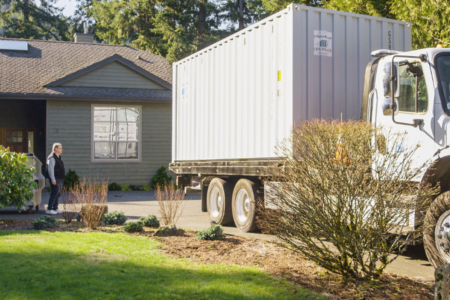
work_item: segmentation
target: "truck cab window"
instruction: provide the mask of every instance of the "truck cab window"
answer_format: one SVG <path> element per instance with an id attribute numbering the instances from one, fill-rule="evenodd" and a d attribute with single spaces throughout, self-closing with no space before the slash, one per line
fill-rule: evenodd
<path id="1" fill-rule="evenodd" d="M 401 112 L 423 113 L 427 111 L 428 103 L 428 96 L 426 84 L 423 74 L 422 66 L 420 62 L 411 62 L 405 61 L 400 63 L 399 68 L 399 92 L 397 97 L 399 110 Z"/>
<path id="2" fill-rule="evenodd" d="M 449 112 L 450 108 L 450 87 L 449 89 L 450 81 L 450 56 L 446 55 L 441 55 L 443 56 L 438 56 L 436 62 L 438 74 L 438 80 L 439 84 L 438 85 L 443 103 L 443 104 L 447 109 Z"/>

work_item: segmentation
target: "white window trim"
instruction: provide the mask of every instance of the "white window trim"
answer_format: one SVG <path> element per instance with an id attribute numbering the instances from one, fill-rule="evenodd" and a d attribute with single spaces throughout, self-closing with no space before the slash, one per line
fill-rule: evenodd
<path id="1" fill-rule="evenodd" d="M 142 117 L 143 113 L 142 109 L 142 105 L 135 105 L 113 104 L 91 104 L 91 134 L 90 138 L 91 142 L 91 163 L 125 163 L 142 162 Z M 95 159 L 94 156 L 95 149 L 94 144 L 94 107 L 124 107 L 139 108 L 139 120 L 138 125 L 139 123 L 138 142 L 138 159 Z"/>

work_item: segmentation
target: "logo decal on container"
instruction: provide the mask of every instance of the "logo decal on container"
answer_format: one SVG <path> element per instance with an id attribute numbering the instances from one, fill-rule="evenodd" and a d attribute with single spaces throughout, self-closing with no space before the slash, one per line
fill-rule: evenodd
<path id="1" fill-rule="evenodd" d="M 314 43 L 313 41 L 314 49 L 314 55 L 332 57 L 332 33 L 327 31 L 319 30 L 314 30 Z"/>

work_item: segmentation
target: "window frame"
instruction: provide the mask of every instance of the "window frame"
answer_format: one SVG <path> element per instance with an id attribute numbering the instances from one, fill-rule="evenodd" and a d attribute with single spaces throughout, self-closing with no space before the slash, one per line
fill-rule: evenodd
<path id="1" fill-rule="evenodd" d="M 450 53 L 446 52 L 443 52 L 436 54 L 433 59 L 434 63 L 434 67 L 436 80 L 438 91 L 440 97 L 441 105 L 445 113 L 449 116 L 450 116 L 450 110 L 448 109 L 447 102 L 444 95 L 443 89 L 441 83 L 440 76 L 438 68 L 437 63 L 438 58 L 442 56 L 450 56 Z"/>
<path id="2" fill-rule="evenodd" d="M 90 138 L 91 144 L 91 163 L 130 163 L 134 162 L 137 163 L 142 162 L 142 116 L 143 114 L 142 109 L 142 105 L 138 105 L 114 104 L 91 104 L 91 134 Z M 94 111 L 96 107 L 102 107 L 125 108 L 135 108 L 139 109 L 139 122 L 137 122 L 138 126 L 139 126 L 138 131 L 138 159 L 117 159 L 119 158 L 111 159 L 95 159 L 94 128 Z M 114 142 L 116 145 L 119 141 L 115 140 Z"/>
<path id="3" fill-rule="evenodd" d="M 423 77 L 425 81 L 425 85 L 427 89 L 427 93 L 426 94 L 427 98 L 427 102 L 426 111 L 421 112 L 405 111 L 401 111 L 400 109 L 400 105 L 398 105 L 398 108 L 397 113 L 401 114 L 412 115 L 424 115 L 428 113 L 429 109 L 430 102 L 429 95 L 428 87 L 426 85 L 426 81 L 425 77 Z M 419 63 L 422 69 L 423 71 L 424 69 L 424 65 L 422 62 L 415 60 L 411 60 L 408 62 L 415 63 Z M 400 65 L 398 68 L 398 75 L 400 78 Z M 414 98 L 415 102 L 416 100 L 416 106 L 418 102 L 418 99 L 415 99 L 415 95 Z M 398 97 L 395 97 L 396 100 L 399 101 Z"/>

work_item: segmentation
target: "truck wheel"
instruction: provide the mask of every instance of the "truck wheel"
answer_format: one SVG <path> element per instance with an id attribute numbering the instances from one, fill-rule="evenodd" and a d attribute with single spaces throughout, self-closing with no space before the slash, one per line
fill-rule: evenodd
<path id="1" fill-rule="evenodd" d="M 209 214 L 211 221 L 221 225 L 226 225 L 232 222 L 232 217 L 231 202 L 232 192 L 233 188 L 231 184 L 222 179 L 218 178 L 214 178 L 210 183 L 208 188 L 207 195 L 207 210 Z"/>
<path id="2" fill-rule="evenodd" d="M 241 231 L 246 232 L 250 232 L 256 229 L 256 209 L 255 203 L 257 192 L 258 186 L 253 182 L 249 180 L 245 179 L 240 179 L 235 186 L 233 193 L 232 200 L 232 206 L 233 218 L 236 225 Z"/>
<path id="3" fill-rule="evenodd" d="M 450 263 L 450 190 L 438 196 L 431 205 L 426 214 L 424 224 L 424 234 L 423 239 L 425 251 L 428 259 L 435 268 Z"/>

